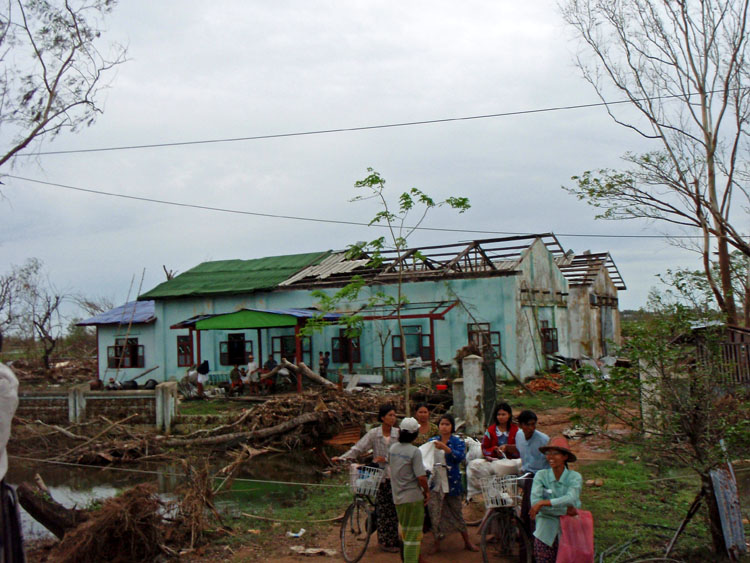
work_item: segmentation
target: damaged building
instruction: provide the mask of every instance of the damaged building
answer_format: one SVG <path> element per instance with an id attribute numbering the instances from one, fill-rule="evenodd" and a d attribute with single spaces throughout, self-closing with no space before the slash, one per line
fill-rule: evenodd
<path id="1" fill-rule="evenodd" d="M 118 379 L 129 379 L 146 369 L 155 368 L 150 376 L 158 380 L 183 376 L 187 367 L 208 359 L 213 373 L 226 374 L 234 364 L 245 364 L 251 352 L 260 365 L 269 358 L 302 361 L 316 369 L 319 352 L 330 352 L 329 378 L 337 372 L 400 374 L 405 354 L 417 371 L 426 374 L 449 369 L 457 350 L 472 342 L 493 350 L 497 373 L 525 378 L 547 369 L 550 355 L 569 357 L 597 357 L 611 352 L 611 345 L 621 342 L 617 292 L 627 289 L 610 255 L 566 252 L 553 233 L 546 233 L 413 248 L 404 252 L 386 251 L 375 268 L 367 255 L 352 257 L 345 251 L 328 251 L 242 260 L 204 262 L 139 296 L 138 307 L 153 307 L 153 319 L 137 321 L 121 310 L 104 317 L 114 324 L 97 324 L 95 317 L 82 323 L 99 327 L 99 376 L 105 380 L 117 370 Z M 357 300 L 340 304 L 340 309 L 327 317 L 329 325 L 309 336 L 303 336 L 303 329 L 317 313 L 315 290 L 331 295 L 357 277 L 365 282 Z M 396 298 L 400 277 L 406 303 L 399 308 L 405 335 L 403 344 L 398 330 L 396 305 L 364 305 L 378 293 Z M 360 336 L 351 339 L 335 319 L 356 313 L 364 320 Z M 118 352 L 135 360 L 126 366 L 116 358 Z"/>

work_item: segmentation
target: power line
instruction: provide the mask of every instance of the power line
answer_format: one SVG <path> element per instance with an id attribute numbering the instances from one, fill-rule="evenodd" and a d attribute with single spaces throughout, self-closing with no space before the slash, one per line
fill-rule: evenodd
<path id="1" fill-rule="evenodd" d="M 454 117 L 353 127 L 346 127 L 274 134 L 226 138 L 142 144 L 83 149 L 48 151 L 33 153 L 19 153 L 13 157 L 71 154 L 159 148 L 250 141 L 305 136 L 395 128 L 496 118 L 581 109 L 610 106 L 652 100 L 680 98 L 684 95 L 673 94 L 632 100 L 628 99 L 609 102 L 600 102 L 584 104 L 567 105 L 469 116 Z M 717 90 L 706 94 L 721 92 Z"/>
<path id="2" fill-rule="evenodd" d="M 6 174 L 4 177 L 43 185 L 92 194 L 165 205 L 234 214 L 279 219 L 358 226 L 388 228 L 387 225 L 341 220 L 297 216 L 255 212 L 180 202 L 137 196 L 84 188 Z M 615 238 L 652 239 L 687 239 L 702 238 L 701 236 L 681 235 L 638 235 L 606 234 L 568 233 L 554 233 L 559 237 Z M 417 227 L 416 230 L 477 234 L 517 236 L 537 234 L 532 232 L 514 232 L 449 228 L 433 227 Z M 410 230 L 414 227 L 404 227 Z"/>

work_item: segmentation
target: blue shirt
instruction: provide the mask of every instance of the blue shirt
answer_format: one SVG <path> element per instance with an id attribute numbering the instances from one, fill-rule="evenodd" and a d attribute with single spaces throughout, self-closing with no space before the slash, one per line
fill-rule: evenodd
<path id="1" fill-rule="evenodd" d="M 450 453 L 445 453 L 447 469 L 447 474 L 449 486 L 449 496 L 460 496 L 463 491 L 462 481 L 460 469 L 460 464 L 465 458 L 465 443 L 462 439 L 455 435 L 451 435 L 446 444 L 451 449 Z M 438 435 L 429 440 L 434 441 L 441 439 Z"/>
<path id="2" fill-rule="evenodd" d="M 516 446 L 522 460 L 522 468 L 524 472 L 530 472 L 535 473 L 543 469 L 548 469 L 549 465 L 544 454 L 539 451 L 539 448 L 544 446 L 549 442 L 549 437 L 545 434 L 536 430 L 528 442 L 522 430 L 519 430 L 516 435 Z"/>

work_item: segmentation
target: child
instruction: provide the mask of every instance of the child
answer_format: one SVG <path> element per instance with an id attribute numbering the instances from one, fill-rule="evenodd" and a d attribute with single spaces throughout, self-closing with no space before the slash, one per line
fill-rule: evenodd
<path id="1" fill-rule="evenodd" d="M 429 488 L 420 450 L 411 443 L 417 438 L 419 431 L 419 424 L 416 419 L 409 417 L 401 421 L 398 443 L 391 445 L 389 452 L 393 500 L 396 508 L 403 545 L 403 559 L 405 563 L 425 563 L 420 554 L 420 547 L 424 518 L 424 507 L 429 499 Z"/>

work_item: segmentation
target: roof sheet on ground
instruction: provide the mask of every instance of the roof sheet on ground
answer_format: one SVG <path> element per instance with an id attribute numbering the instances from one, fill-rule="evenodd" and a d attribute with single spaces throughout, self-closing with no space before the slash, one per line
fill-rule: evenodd
<path id="1" fill-rule="evenodd" d="M 274 310 L 244 309 L 236 312 L 216 315 L 195 322 L 195 328 L 199 330 L 226 330 L 289 327 L 296 326 L 300 318 L 307 319 L 322 313 L 312 309 L 282 309 Z M 335 313 L 329 313 L 322 316 L 323 320 L 330 321 L 338 320 L 342 315 Z"/>
<path id="2" fill-rule="evenodd" d="M 155 312 L 155 306 L 154 301 L 141 301 L 137 302 L 133 301 L 99 314 L 95 316 L 77 323 L 78 326 L 84 326 L 105 325 L 114 324 L 121 325 L 145 323 L 150 323 L 156 321 Z"/>
<path id="3" fill-rule="evenodd" d="M 138 300 L 161 299 L 196 296 L 243 294 L 261 290 L 272 289 L 302 269 L 318 263 L 330 255 L 330 251 L 312 253 L 278 256 L 247 260 L 229 260 L 205 262 L 139 296 Z"/>

